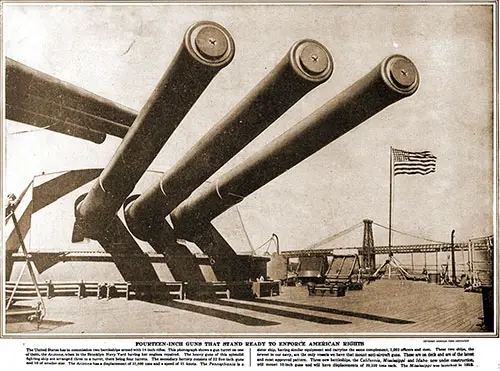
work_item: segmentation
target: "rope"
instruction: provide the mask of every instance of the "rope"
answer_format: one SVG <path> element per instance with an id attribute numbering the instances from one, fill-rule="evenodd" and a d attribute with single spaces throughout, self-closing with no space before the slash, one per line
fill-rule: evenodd
<path id="1" fill-rule="evenodd" d="M 258 247 L 254 249 L 255 252 L 259 250 L 267 244 L 269 249 L 270 244 L 273 239 L 273 237 L 270 238 L 263 243 Z"/>
<path id="2" fill-rule="evenodd" d="M 7 135 L 13 135 L 29 133 L 36 132 L 48 129 L 49 128 L 55 124 L 51 124 L 53 125 L 49 125 L 42 127 L 40 127 L 36 129 L 26 130 L 10 132 L 7 132 Z"/>
<path id="3" fill-rule="evenodd" d="M 242 219 L 242 217 L 238 207 L 235 205 L 236 210 L 245 235 L 248 243 L 250 247 L 251 251 L 255 253 L 255 251 L 252 244 L 246 229 Z"/>
<path id="4" fill-rule="evenodd" d="M 265 256 L 266 254 L 269 255 L 269 249 L 271 245 L 272 242 L 274 242 L 277 248 L 278 244 L 277 239 L 277 235 L 273 233 L 273 235 L 267 240 L 259 246 L 257 248 L 253 249 L 254 254 L 255 253 L 259 250 L 265 246 L 267 246 L 266 251 L 264 252 Z"/>
<path id="5" fill-rule="evenodd" d="M 28 130 L 13 132 L 7 132 L 8 135 L 12 135 L 19 134 L 34 132 L 44 130 L 61 123 L 62 121 L 59 119 L 39 113 L 35 112 L 26 109 L 15 107 L 18 109 L 29 114 L 30 114 L 44 118 L 55 121 L 58 121 L 54 123 L 53 124 L 42 127 L 38 127 L 37 129 Z"/>
<path id="6" fill-rule="evenodd" d="M 430 242 L 441 244 L 445 244 L 446 242 L 434 240 L 419 236 L 414 235 L 400 231 L 397 230 L 393 228 L 391 228 L 392 231 L 404 235 L 420 239 Z M 389 228 L 380 224 L 373 222 L 373 224 L 382 228 L 389 230 Z"/>

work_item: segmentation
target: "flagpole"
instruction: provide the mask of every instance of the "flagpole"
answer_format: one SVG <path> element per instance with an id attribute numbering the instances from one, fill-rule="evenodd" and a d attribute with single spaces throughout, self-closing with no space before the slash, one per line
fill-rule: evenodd
<path id="1" fill-rule="evenodd" d="M 393 184 L 393 149 L 391 145 L 390 150 L 390 175 L 389 206 L 389 238 L 388 247 L 389 257 L 392 257 L 391 243 L 392 241 L 392 206 Z"/>

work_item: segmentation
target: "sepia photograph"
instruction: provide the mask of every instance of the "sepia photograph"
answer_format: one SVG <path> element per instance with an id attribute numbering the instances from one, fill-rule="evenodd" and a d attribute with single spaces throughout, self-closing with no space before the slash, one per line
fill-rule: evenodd
<path id="1" fill-rule="evenodd" d="M 151 336 L 408 336 L 497 336 L 496 208 L 497 94 L 496 3 L 248 3 L 244 4 L 206 3 L 2 3 L 3 33 L 3 238 L 2 335 L 34 337 Z"/>

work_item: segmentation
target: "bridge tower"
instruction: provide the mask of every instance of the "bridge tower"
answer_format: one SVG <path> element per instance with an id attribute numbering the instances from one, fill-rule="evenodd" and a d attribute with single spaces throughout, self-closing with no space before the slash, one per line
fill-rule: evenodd
<path id="1" fill-rule="evenodd" d="M 375 273 L 375 255 L 374 244 L 373 231 L 372 227 L 373 221 L 368 219 L 363 220 L 364 224 L 364 228 L 363 243 L 362 247 L 364 262 L 364 267 L 368 268 L 370 274 Z"/>

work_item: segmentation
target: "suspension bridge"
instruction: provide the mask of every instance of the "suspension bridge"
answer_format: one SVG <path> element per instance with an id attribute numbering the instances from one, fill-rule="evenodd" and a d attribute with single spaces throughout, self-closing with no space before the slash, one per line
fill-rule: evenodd
<path id="1" fill-rule="evenodd" d="M 374 245 L 373 224 L 388 231 L 388 227 L 370 220 L 366 219 L 361 222 L 355 224 L 341 231 L 331 235 L 302 249 L 282 251 L 280 254 L 286 257 L 291 257 L 309 255 L 322 255 L 331 253 L 332 249 L 339 250 L 346 249 L 350 250 L 355 249 L 359 250 L 360 254 L 389 254 L 390 251 L 395 254 L 418 253 L 430 253 L 451 251 L 452 243 L 448 242 L 438 241 L 393 229 L 392 232 L 422 240 L 426 242 L 421 244 L 390 245 L 390 250 L 388 245 Z M 489 248 L 493 245 L 493 236 L 486 236 L 464 242 L 453 243 L 454 250 L 468 250 L 473 243 L 476 250 L 485 250 Z M 347 246 L 333 247 L 333 242 L 344 236 L 357 230 L 364 226 L 363 241 L 363 246 Z M 273 244 L 277 245 L 275 234 L 271 238 L 255 249 L 251 252 L 256 253 L 265 246 L 267 253 Z"/>

